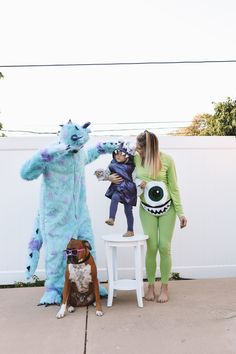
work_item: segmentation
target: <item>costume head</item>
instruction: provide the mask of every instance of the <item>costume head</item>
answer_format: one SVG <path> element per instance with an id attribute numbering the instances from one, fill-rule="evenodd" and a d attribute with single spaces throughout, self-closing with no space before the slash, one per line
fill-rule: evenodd
<path id="1" fill-rule="evenodd" d="M 91 124 L 88 122 L 80 126 L 78 124 L 74 124 L 70 119 L 67 124 L 60 126 L 62 127 L 59 136 L 59 142 L 64 144 L 68 146 L 70 151 L 74 152 L 75 153 L 79 151 L 89 139 L 89 133 L 92 131 L 87 127 Z"/>
<path id="2" fill-rule="evenodd" d="M 135 148 L 131 143 L 127 142 L 121 142 L 119 146 L 114 150 L 113 154 L 113 158 L 119 152 L 127 158 L 133 158 L 135 154 Z"/>

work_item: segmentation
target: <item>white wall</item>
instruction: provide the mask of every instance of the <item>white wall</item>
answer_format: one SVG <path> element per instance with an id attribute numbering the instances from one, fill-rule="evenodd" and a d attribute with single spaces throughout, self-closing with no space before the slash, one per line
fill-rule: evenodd
<path id="1" fill-rule="evenodd" d="M 181 137 L 167 136 L 160 138 L 160 145 L 162 150 L 172 155 L 175 160 L 185 213 L 188 219 L 188 225 L 186 229 L 180 230 L 177 222 L 173 243 L 173 271 L 179 272 L 182 277 L 198 278 L 219 277 L 228 277 L 236 275 L 236 234 L 235 230 L 236 206 L 236 139 L 232 137 Z M 19 173 L 21 165 L 38 149 L 46 146 L 55 140 L 55 137 L 14 137 L 0 139 L 0 164 L 1 168 L 0 183 L 0 284 L 24 281 L 24 271 L 26 263 L 27 248 L 39 200 L 40 179 L 35 181 L 28 182 L 21 179 Z M 108 186 L 107 182 L 98 182 L 93 174 L 95 169 L 99 167 L 105 167 L 110 161 L 110 155 L 105 155 L 86 167 L 88 204 L 92 220 L 95 237 L 99 275 L 101 280 L 106 280 L 104 245 L 101 236 L 112 231 L 119 233 L 124 232 L 126 224 L 122 206 L 118 210 L 116 225 L 112 228 L 106 225 L 104 221 L 108 215 L 109 200 L 103 196 Z M 119 267 L 123 275 L 131 274 L 133 265 L 132 256 L 126 249 L 120 249 L 119 254 Z M 142 232 L 138 214 L 138 208 L 135 208 L 135 232 Z M 91 137 L 88 145 L 94 145 L 98 141 L 108 141 L 111 137 Z M 43 277 L 44 255 L 42 251 L 37 275 Z M 127 140 L 135 141 L 135 137 L 127 137 Z M 120 138 L 112 136 L 112 141 Z"/>

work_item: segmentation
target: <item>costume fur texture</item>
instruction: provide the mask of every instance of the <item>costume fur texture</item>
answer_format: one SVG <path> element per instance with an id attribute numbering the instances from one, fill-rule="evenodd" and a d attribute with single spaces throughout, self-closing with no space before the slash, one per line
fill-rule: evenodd
<path id="1" fill-rule="evenodd" d="M 45 250 L 45 270 L 46 274 L 45 287 L 45 291 L 40 301 L 40 304 L 50 305 L 51 304 L 60 304 L 64 282 L 64 278 L 66 263 L 66 257 L 64 251 L 71 237 L 86 240 L 90 243 L 92 249 L 91 253 L 95 259 L 94 238 L 86 200 L 85 171 L 85 165 L 93 161 L 98 158 L 100 154 L 108 153 L 112 153 L 117 145 L 113 143 L 100 143 L 96 146 L 87 150 L 84 149 L 84 144 L 88 141 L 90 130 L 88 127 L 90 123 L 80 126 L 69 121 L 68 123 L 62 126 L 59 137 L 59 141 L 55 144 L 37 152 L 32 158 L 25 162 L 21 170 L 21 177 L 26 180 L 33 180 L 42 175 L 42 181 L 39 210 L 36 218 L 32 236 L 28 247 L 29 255 L 26 275 L 29 280 L 32 277 L 36 270 L 39 258 L 39 254 L 42 244 L 44 244 Z M 106 289 L 100 287 L 100 295 L 106 295 Z"/>

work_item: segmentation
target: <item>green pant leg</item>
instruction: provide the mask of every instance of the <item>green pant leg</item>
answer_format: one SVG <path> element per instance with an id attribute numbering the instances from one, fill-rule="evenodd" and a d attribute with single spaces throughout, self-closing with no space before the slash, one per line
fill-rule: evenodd
<path id="1" fill-rule="evenodd" d="M 158 248 L 158 219 L 157 217 L 152 215 L 145 211 L 141 205 L 140 203 L 139 213 L 142 226 L 144 233 L 145 234 L 149 236 L 146 243 L 147 243 L 147 249 L 145 261 L 146 271 L 147 276 L 149 284 L 153 284 L 155 282 L 156 266 L 156 259 Z"/>
<path id="2" fill-rule="evenodd" d="M 176 218 L 176 213 L 174 209 L 173 205 L 172 205 L 168 212 L 162 216 L 158 217 L 159 219 L 159 245 L 160 261 L 160 265 L 161 281 L 163 284 L 167 284 L 169 279 L 172 265 L 171 248 L 171 242 L 174 230 Z"/>

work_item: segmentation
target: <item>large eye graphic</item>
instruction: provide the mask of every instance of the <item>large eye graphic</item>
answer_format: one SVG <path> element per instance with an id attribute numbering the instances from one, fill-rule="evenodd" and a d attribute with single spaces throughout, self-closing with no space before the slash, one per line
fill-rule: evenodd
<path id="1" fill-rule="evenodd" d="M 164 182 L 158 181 L 150 181 L 152 182 L 148 182 L 145 188 L 144 192 L 144 196 L 145 202 L 149 205 L 153 207 L 156 207 L 162 205 L 167 202 L 168 198 L 168 194 L 166 186 Z"/>

